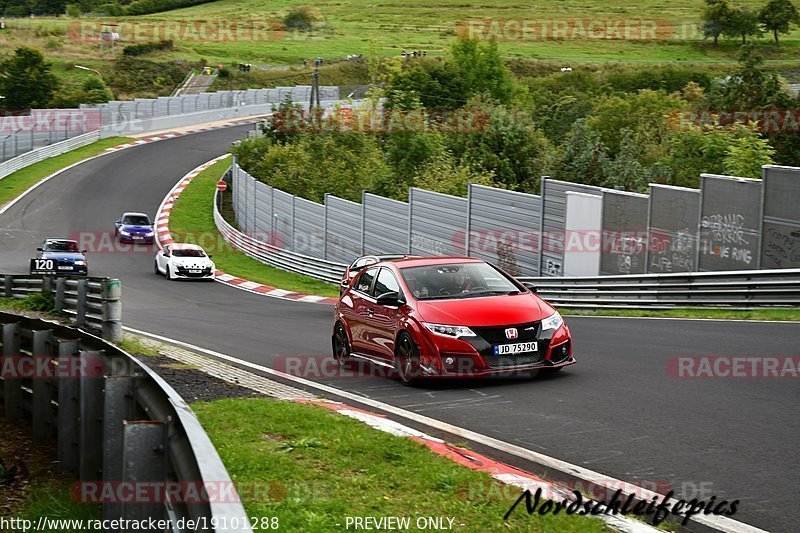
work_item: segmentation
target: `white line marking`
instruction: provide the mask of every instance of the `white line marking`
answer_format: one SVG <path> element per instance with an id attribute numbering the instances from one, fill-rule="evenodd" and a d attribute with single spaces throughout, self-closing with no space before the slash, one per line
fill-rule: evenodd
<path id="1" fill-rule="evenodd" d="M 124 330 L 187 348 L 207 355 L 285 379 L 372 407 L 379 410 L 443 431 L 456 435 L 555 470 L 614 490 L 621 489 L 626 493 L 634 493 L 645 499 L 657 498 L 661 500 L 663 495 L 591 470 L 469 430 L 350 392 L 278 371 L 273 369 L 188 343 L 128 327 L 123 325 Z M 766 531 L 723 516 L 704 515 L 695 515 L 690 520 L 726 533 L 769 533 Z M 666 503 L 671 506 L 675 504 L 677 500 L 671 499 Z"/>
<path id="2" fill-rule="evenodd" d="M 592 315 L 571 315 L 564 311 L 561 315 L 573 318 L 591 318 L 614 319 L 628 319 L 651 320 L 670 320 L 693 321 L 716 321 L 740 323 L 740 322 L 751 323 L 764 323 L 791 324 L 800 325 L 800 321 L 776 320 L 739 319 L 721 318 L 692 318 L 670 317 L 638 317 L 616 316 Z"/>

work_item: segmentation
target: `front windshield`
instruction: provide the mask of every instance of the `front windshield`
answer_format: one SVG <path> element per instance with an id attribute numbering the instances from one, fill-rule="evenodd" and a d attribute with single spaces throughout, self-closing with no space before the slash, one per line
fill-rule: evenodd
<path id="1" fill-rule="evenodd" d="M 205 257 L 205 253 L 201 250 L 193 249 L 178 249 L 173 251 L 173 255 L 176 257 Z"/>
<path id="2" fill-rule="evenodd" d="M 463 298 L 520 292 L 520 288 L 489 264 L 480 262 L 473 263 L 457 263 L 404 268 L 400 270 L 403 278 L 414 296 L 417 300 L 456 298 Z"/>
<path id="3" fill-rule="evenodd" d="M 139 215 L 128 215 L 123 218 L 123 224 L 128 225 L 134 225 L 149 226 L 150 224 L 148 217 Z"/>
<path id="4" fill-rule="evenodd" d="M 46 242 L 45 251 L 56 252 L 68 252 L 79 253 L 80 251 L 76 242 L 70 241 L 51 241 L 47 243 Z"/>

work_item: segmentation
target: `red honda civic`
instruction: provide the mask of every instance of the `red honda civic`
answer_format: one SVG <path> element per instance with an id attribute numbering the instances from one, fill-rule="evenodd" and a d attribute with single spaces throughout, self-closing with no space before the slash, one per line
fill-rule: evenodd
<path id="1" fill-rule="evenodd" d="M 461 257 L 403 258 L 365 267 L 344 292 L 335 308 L 332 340 L 333 356 L 342 364 L 360 360 L 396 370 L 402 382 L 407 385 L 426 377 L 468 377 L 536 372 L 541 369 L 556 371 L 574 363 L 570 332 L 559 313 L 530 290 L 505 272 L 482 260 Z"/>

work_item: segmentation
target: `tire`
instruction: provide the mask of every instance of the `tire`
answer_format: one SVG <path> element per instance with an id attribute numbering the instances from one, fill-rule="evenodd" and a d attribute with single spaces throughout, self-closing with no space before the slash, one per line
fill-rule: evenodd
<path id="1" fill-rule="evenodd" d="M 351 350 L 349 341 L 345 327 L 341 322 L 337 322 L 332 338 L 332 353 L 333 357 L 338 363 L 340 367 L 346 366 L 351 360 Z"/>
<path id="2" fill-rule="evenodd" d="M 171 281 L 174 279 L 172 275 L 171 268 L 169 264 L 167 264 L 165 268 L 165 275 L 166 279 Z"/>
<path id="3" fill-rule="evenodd" d="M 395 352 L 394 362 L 396 370 L 402 384 L 408 386 L 415 386 L 420 380 L 420 359 L 419 350 L 411 335 L 406 332 L 402 332 L 398 337 Z"/>
<path id="4" fill-rule="evenodd" d="M 158 268 L 158 264 L 157 261 L 154 261 L 154 273 L 157 275 L 161 275 L 161 273 Z"/>

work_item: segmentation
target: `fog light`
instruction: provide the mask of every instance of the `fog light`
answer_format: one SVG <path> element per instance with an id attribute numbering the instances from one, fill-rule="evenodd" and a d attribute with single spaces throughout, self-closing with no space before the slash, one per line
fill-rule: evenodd
<path id="1" fill-rule="evenodd" d="M 562 355 L 564 355 L 566 356 L 568 352 L 568 347 L 566 343 L 564 346 L 563 344 L 561 351 L 562 351 Z"/>
<path id="2" fill-rule="evenodd" d="M 454 358 L 450 357 L 446 357 L 444 361 L 446 365 L 451 366 L 455 363 L 455 362 Z"/>

